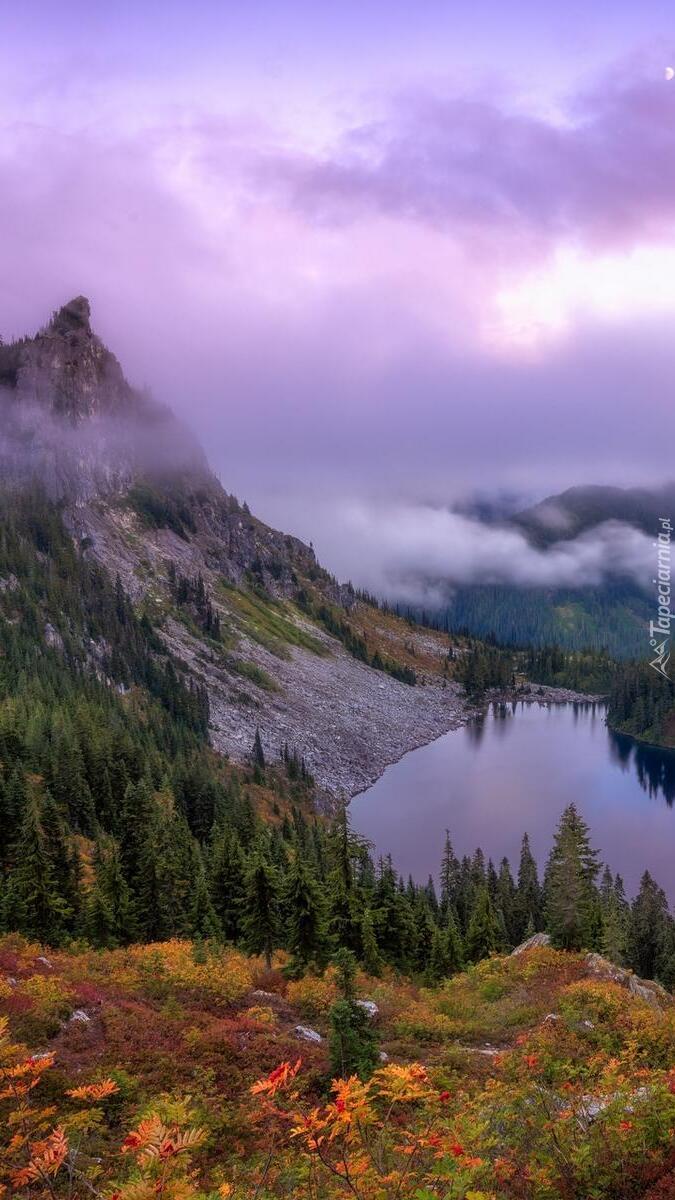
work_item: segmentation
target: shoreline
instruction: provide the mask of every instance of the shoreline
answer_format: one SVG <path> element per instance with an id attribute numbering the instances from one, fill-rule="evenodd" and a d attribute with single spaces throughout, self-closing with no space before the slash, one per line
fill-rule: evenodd
<path id="1" fill-rule="evenodd" d="M 547 685 L 532 685 L 537 688 L 537 692 L 530 691 L 488 692 L 483 702 L 479 706 L 465 699 L 466 708 L 462 714 L 457 713 L 452 723 L 446 728 L 420 740 L 407 748 L 400 754 L 386 763 L 381 771 L 364 786 L 348 795 L 347 804 L 365 793 L 381 779 L 389 767 L 394 766 L 407 756 L 424 747 L 486 715 L 487 711 L 492 704 L 535 703 L 544 706 L 556 704 L 604 704 L 608 698 L 604 695 L 590 695 L 563 688 L 558 688 Z"/>

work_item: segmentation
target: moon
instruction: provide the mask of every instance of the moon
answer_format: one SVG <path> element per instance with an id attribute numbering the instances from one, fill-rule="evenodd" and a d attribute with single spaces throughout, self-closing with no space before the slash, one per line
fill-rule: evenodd
<path id="1" fill-rule="evenodd" d="M 668 66 L 665 70 L 665 78 L 668 82 L 675 78 L 675 68 Z"/>

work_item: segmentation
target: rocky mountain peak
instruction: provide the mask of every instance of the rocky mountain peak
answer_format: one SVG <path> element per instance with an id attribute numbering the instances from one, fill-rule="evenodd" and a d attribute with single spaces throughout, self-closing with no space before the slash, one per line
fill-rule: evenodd
<path id="1" fill-rule="evenodd" d="M 78 296 L 56 311 L 49 323 L 32 338 L 26 339 L 12 347 L 15 357 L 13 388 L 16 400 L 24 404 L 38 403 L 53 413 L 76 423 L 94 416 L 110 416 L 128 413 L 138 408 L 143 401 L 125 380 L 120 364 L 91 327 L 89 300 L 83 296 Z"/>
<path id="2" fill-rule="evenodd" d="M 90 321 L 91 315 L 91 307 L 88 298 L 79 295 L 61 307 L 53 316 L 49 324 L 49 329 L 55 333 L 64 335 L 74 331 L 83 331 L 88 334 L 92 333 Z"/>

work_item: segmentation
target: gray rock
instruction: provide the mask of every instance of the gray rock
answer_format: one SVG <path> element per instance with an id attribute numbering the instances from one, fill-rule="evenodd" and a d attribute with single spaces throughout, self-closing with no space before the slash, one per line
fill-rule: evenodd
<path id="1" fill-rule="evenodd" d="M 321 1043 L 323 1040 L 322 1036 L 316 1031 L 308 1027 L 301 1025 L 297 1025 L 294 1031 L 298 1037 L 303 1040 L 317 1044 Z"/>
<path id="2" fill-rule="evenodd" d="M 51 623 L 47 622 L 45 625 L 44 636 L 45 643 L 51 648 L 57 649 L 59 651 L 63 651 L 64 647 L 63 638 L 59 632 Z"/>
<path id="3" fill-rule="evenodd" d="M 44 956 L 37 956 L 36 962 L 40 964 L 50 970 L 54 970 L 52 962 Z"/>
<path id="4" fill-rule="evenodd" d="M 629 970 L 618 966 L 597 953 L 593 952 L 586 955 L 585 962 L 589 973 L 596 978 L 611 981 L 627 989 L 631 995 L 644 1001 L 654 1008 L 661 1009 L 672 1003 L 672 997 L 658 982 L 642 980 Z"/>
<path id="5" fill-rule="evenodd" d="M 529 950 L 537 948 L 550 946 L 551 942 L 550 936 L 545 933 L 537 933 L 522 943 L 511 952 L 511 956 L 516 956 Z"/>
<path id="6" fill-rule="evenodd" d="M 372 1020 L 379 1015 L 379 1007 L 374 1001 L 366 999 L 359 999 L 355 1003 L 364 1010 Z"/>
<path id="7" fill-rule="evenodd" d="M 69 1019 L 71 1023 L 75 1022 L 76 1023 L 88 1024 L 91 1022 L 91 1018 L 84 1009 L 76 1009 L 71 1015 Z"/>

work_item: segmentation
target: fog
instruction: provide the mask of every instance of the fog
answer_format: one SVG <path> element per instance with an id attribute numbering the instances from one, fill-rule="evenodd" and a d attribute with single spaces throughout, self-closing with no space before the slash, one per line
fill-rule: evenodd
<path id="1" fill-rule="evenodd" d="M 105 490 L 127 487 L 133 478 L 140 475 L 157 476 L 187 472 L 202 478 L 208 470 L 205 457 L 194 435 L 168 409 L 143 400 L 137 413 L 115 416 L 95 415 L 77 423 L 50 411 L 45 403 L 16 398 L 11 391 L 0 389 L 0 477 L 5 485 L 22 484 L 29 480 L 38 483 L 56 500 L 67 493 L 83 497 Z"/>
<path id="2" fill-rule="evenodd" d="M 351 578 L 353 584 L 396 602 L 431 605 L 440 604 L 454 584 L 506 584 L 548 587 L 570 587 L 599 585 L 609 576 L 627 576 L 646 588 L 651 584 L 654 567 L 653 539 L 630 526 L 610 520 L 573 539 L 560 540 L 547 550 L 535 549 L 517 528 L 490 524 L 439 507 L 346 502 L 314 511 L 313 522 L 317 531 L 316 548 L 320 558 L 342 578 Z"/>

